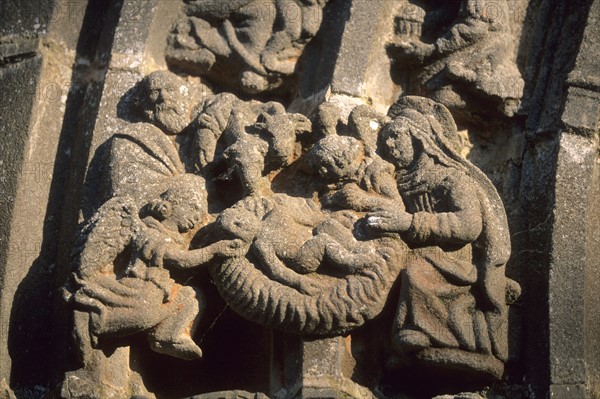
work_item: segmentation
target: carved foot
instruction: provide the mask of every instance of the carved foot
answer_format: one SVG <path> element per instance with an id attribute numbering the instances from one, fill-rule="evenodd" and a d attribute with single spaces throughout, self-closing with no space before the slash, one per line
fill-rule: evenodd
<path id="1" fill-rule="evenodd" d="M 468 373 L 473 379 L 491 381 L 501 379 L 504 372 L 504 364 L 492 355 L 488 354 L 468 352 L 456 349 L 427 348 L 417 353 L 416 358 L 424 365 L 447 373 L 456 372 L 463 377 Z"/>
<path id="2" fill-rule="evenodd" d="M 182 336 L 178 338 L 179 339 L 166 341 L 156 340 L 149 338 L 149 344 L 152 350 L 158 353 L 165 354 L 185 360 L 193 360 L 201 358 L 203 355 L 202 351 L 189 336 Z"/>
<path id="3" fill-rule="evenodd" d="M 254 72 L 250 71 L 243 71 L 240 76 L 240 82 L 242 86 L 248 93 L 255 94 L 260 93 L 269 89 L 270 85 L 269 81 L 264 77 Z"/>
<path id="4" fill-rule="evenodd" d="M 421 332 L 414 330 L 402 330 L 394 337 L 393 341 L 394 349 L 400 354 L 406 354 L 414 352 L 428 348 L 431 346 L 431 342 L 428 336 Z"/>
<path id="5" fill-rule="evenodd" d="M 216 62 L 216 56 L 211 51 L 201 48 L 196 50 L 180 49 L 171 49 L 167 51 L 166 56 L 167 61 L 174 65 L 184 68 L 186 68 L 196 73 L 207 73 Z"/>

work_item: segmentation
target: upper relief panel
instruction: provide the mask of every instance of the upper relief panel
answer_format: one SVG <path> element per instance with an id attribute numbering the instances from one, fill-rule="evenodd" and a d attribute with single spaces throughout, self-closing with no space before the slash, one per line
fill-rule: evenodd
<path id="1" fill-rule="evenodd" d="M 395 61 L 395 70 L 402 76 L 405 92 L 424 95 L 442 103 L 456 113 L 469 115 L 492 114 L 511 117 L 519 110 L 524 88 L 524 82 L 516 62 L 516 51 L 519 40 L 516 34 L 517 28 L 511 10 L 518 2 L 475 0 L 455 0 L 447 1 L 425 0 L 410 0 L 401 6 L 395 20 L 395 35 L 388 45 L 389 54 Z"/>
<path id="2" fill-rule="evenodd" d="M 298 61 L 305 47 L 316 34 L 321 25 L 324 7 L 329 0 L 239 0 L 224 2 L 219 1 L 185 0 L 185 16 L 178 21 L 169 36 L 166 58 L 170 68 L 187 73 L 203 76 L 231 91 L 240 91 L 247 94 L 257 94 L 274 91 L 287 92 L 294 84 Z"/>

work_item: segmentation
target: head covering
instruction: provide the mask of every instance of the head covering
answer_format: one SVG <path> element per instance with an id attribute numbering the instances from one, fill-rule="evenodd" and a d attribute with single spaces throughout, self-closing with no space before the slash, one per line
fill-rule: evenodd
<path id="1" fill-rule="evenodd" d="M 404 122 L 411 126 L 411 132 L 415 138 L 423 143 L 426 152 L 435 157 L 446 166 L 455 168 L 465 173 L 477 183 L 483 194 L 481 200 L 484 205 L 484 230 L 481 237 L 473 244 L 481 246 L 486 254 L 487 263 L 495 265 L 501 265 L 506 263 L 510 255 L 510 238 L 505 210 L 502 202 L 495 187 L 484 173 L 460 155 L 460 141 L 457 127 L 449 110 L 443 105 L 427 98 L 415 96 L 401 97 L 390 109 L 387 115 L 395 119 L 402 118 Z"/>
<path id="2" fill-rule="evenodd" d="M 443 165 L 457 169 L 471 178 L 478 185 L 479 200 L 481 204 L 483 226 L 481 235 L 472 243 L 473 247 L 474 262 L 478 270 L 478 287 L 483 296 L 484 302 L 479 305 L 486 318 L 494 355 L 501 359 L 506 359 L 508 352 L 506 334 L 507 326 L 506 285 L 508 280 L 505 275 L 505 266 L 510 256 L 511 248 L 510 235 L 504 206 L 495 187 L 484 173 L 460 155 L 460 143 L 456 125 L 449 110 L 441 104 L 427 98 L 415 96 L 401 97 L 390 109 L 388 115 L 396 120 L 401 117 L 402 122 L 410 126 L 410 131 L 414 138 L 423 143 L 425 152 L 434 157 Z"/>

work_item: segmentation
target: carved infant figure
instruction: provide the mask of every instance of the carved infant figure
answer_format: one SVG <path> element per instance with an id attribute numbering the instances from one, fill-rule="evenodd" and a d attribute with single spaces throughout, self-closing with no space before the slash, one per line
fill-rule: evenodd
<path id="1" fill-rule="evenodd" d="M 346 221 L 327 215 L 320 211 L 315 203 L 309 200 L 281 195 L 275 199 L 277 203 L 265 218 L 253 244 L 256 251 L 263 264 L 270 272 L 271 277 L 288 285 L 297 287 L 300 280 L 297 273 L 305 274 L 314 272 L 325 264 L 344 274 L 352 273 L 377 262 L 374 247 L 369 244 L 357 241 L 351 231 L 353 219 L 344 214 L 339 216 L 349 218 Z"/>
<path id="2" fill-rule="evenodd" d="M 127 198 L 113 198 L 104 205 L 93 218 L 79 257 L 79 265 L 75 279 L 80 286 L 72 297 L 76 303 L 90 310 L 90 331 L 93 339 L 103 336 L 121 336 L 145 331 L 152 350 L 185 359 L 194 359 L 202 356 L 202 352 L 191 337 L 202 313 L 197 291 L 191 287 L 178 285 L 163 267 L 173 269 L 187 269 L 203 266 L 220 257 L 225 257 L 233 253 L 238 243 L 230 241 L 221 241 L 202 249 L 188 250 L 185 234 L 207 219 L 207 207 L 202 178 L 194 175 L 183 175 L 175 177 L 166 191 L 150 202 L 138 213 L 132 201 Z M 128 248 L 131 252 L 128 265 L 122 273 L 112 267 L 114 259 Z M 96 251 L 98 246 L 108 244 L 112 249 L 102 259 Z"/>
<path id="3" fill-rule="evenodd" d="M 373 243 L 357 241 L 353 233 L 354 224 L 359 216 L 348 210 L 361 210 L 377 208 L 382 202 L 393 201 L 382 193 L 391 193 L 391 198 L 400 199 L 392 174 L 393 166 L 383 167 L 385 162 L 379 158 L 380 167 L 369 169 L 375 161 L 366 157 L 364 144 L 352 137 L 330 135 L 317 142 L 306 156 L 305 163 L 309 171 L 315 171 L 322 183 L 327 184 L 329 192 L 322 197 L 322 201 L 330 205 L 335 205 L 347 210 L 330 214 L 323 213 L 314 202 L 284 196 L 285 201 L 273 209 L 265 219 L 262 232 L 258 235 L 255 244 L 263 259 L 271 268 L 278 266 L 280 274 L 284 272 L 282 264 L 301 274 L 315 272 L 325 262 L 339 271 L 351 273 L 376 263 L 379 257 Z M 382 185 L 377 187 L 382 191 L 369 194 L 358 185 L 365 185 L 374 171 L 381 172 L 378 178 Z M 282 225 L 287 228 L 293 226 L 294 234 L 277 234 Z M 285 279 L 288 284 L 293 280 L 293 276 L 287 273 Z M 283 237 L 278 240 L 273 237 Z"/>
<path id="4" fill-rule="evenodd" d="M 371 155 L 369 151 L 369 146 L 353 137 L 330 135 L 317 142 L 307 155 L 306 160 L 308 170 L 315 171 L 320 181 L 326 185 L 320 199 L 323 205 L 327 207 L 336 207 L 358 211 L 367 211 L 381 207 L 383 203 L 399 202 L 401 207 L 401 199 L 394 180 L 393 171 L 393 165 L 385 161 L 375 154 Z"/>

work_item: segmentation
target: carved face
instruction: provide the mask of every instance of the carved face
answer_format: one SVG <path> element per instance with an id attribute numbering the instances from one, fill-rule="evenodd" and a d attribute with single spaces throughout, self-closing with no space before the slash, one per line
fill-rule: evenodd
<path id="1" fill-rule="evenodd" d="M 318 176 L 325 181 L 332 182 L 340 181 L 350 179 L 355 176 L 360 164 L 364 158 L 364 147 L 361 142 L 351 137 L 340 136 L 332 135 L 320 140 L 311 150 L 308 155 L 309 165 Z"/>
<path id="2" fill-rule="evenodd" d="M 402 123 L 402 119 L 397 119 L 385 128 L 382 133 L 382 140 L 384 157 L 389 161 L 395 165 L 397 169 L 403 169 L 409 166 L 413 161 L 415 157 L 415 151 L 409 127 Z"/>
<path id="3" fill-rule="evenodd" d="M 184 233 L 196 227 L 205 217 L 207 213 L 207 209 L 206 196 L 201 185 L 197 184 L 199 179 L 185 176 L 174 183 L 172 187 L 160 196 L 158 209 L 162 223 L 165 227 L 173 231 L 178 231 Z"/>
<path id="4" fill-rule="evenodd" d="M 171 202 L 172 208 L 170 219 L 172 224 L 177 226 L 178 232 L 184 233 L 196 227 L 200 223 L 204 216 L 205 212 L 202 207 L 202 201 L 191 197 L 190 199 L 178 201 L 176 200 Z"/>
<path id="5" fill-rule="evenodd" d="M 185 99 L 185 86 L 181 86 L 180 89 L 166 88 L 155 88 L 150 91 L 150 99 L 154 105 L 154 118 L 161 129 L 170 134 L 179 134 L 189 124 L 190 118 L 189 100 Z"/>
<path id="6" fill-rule="evenodd" d="M 152 74 L 145 78 L 144 82 L 146 95 L 145 114 L 148 119 L 167 134 L 179 134 L 190 122 L 193 105 L 192 96 L 185 81 L 171 73 L 160 71 Z"/>

